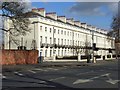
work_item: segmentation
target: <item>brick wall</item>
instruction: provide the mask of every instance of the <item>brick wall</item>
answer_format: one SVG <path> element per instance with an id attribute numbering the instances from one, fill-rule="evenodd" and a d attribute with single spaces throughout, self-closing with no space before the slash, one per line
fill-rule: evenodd
<path id="1" fill-rule="evenodd" d="M 1 58 L 0 61 L 1 59 L 0 64 L 4 65 L 8 65 L 13 64 L 11 65 L 22 64 L 36 64 L 38 59 L 38 50 L 1 50 L 2 56 L 1 54 L 2 58 L 1 56 L 2 60 Z"/>

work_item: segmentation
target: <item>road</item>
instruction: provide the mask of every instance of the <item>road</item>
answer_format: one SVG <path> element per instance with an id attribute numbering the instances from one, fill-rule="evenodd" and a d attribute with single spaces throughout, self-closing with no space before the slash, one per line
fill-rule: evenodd
<path id="1" fill-rule="evenodd" d="M 58 89 L 61 90 L 68 90 L 77 89 L 82 90 L 86 89 L 90 90 L 92 88 L 91 90 L 94 90 L 96 88 L 109 88 L 109 90 L 110 90 L 110 87 L 113 90 L 118 90 L 114 88 L 118 88 L 118 85 L 120 81 L 118 78 L 118 71 L 119 73 L 118 64 L 119 64 L 117 60 L 113 61 L 109 61 L 106 63 L 90 66 L 77 66 L 71 67 L 67 66 L 61 67 L 34 67 L 31 69 L 27 70 L 3 72 L 2 76 L 1 74 L 2 80 L 2 88 L 5 90 L 27 90 L 25 89 L 34 90 L 32 89 L 39 90 L 41 87 L 41 90 L 49 90 L 47 89 L 54 90 Z"/>

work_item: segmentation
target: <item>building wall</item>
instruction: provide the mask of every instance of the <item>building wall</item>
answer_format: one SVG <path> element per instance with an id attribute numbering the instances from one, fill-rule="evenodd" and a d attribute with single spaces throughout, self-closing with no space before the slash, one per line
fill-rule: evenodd
<path id="1" fill-rule="evenodd" d="M 23 38 L 23 46 L 26 46 L 28 51 L 29 50 L 34 49 L 33 39 L 34 40 L 36 40 L 36 42 L 35 46 L 38 51 L 39 49 L 39 55 L 41 51 L 42 52 L 42 56 L 47 57 L 52 57 L 54 53 L 58 56 L 69 56 L 76 55 L 75 50 L 72 49 L 74 48 L 68 48 L 68 46 L 80 46 L 84 47 L 86 42 L 89 47 L 92 47 L 92 43 L 97 43 L 96 44 L 96 47 L 103 48 L 114 48 L 114 40 L 112 37 L 113 40 L 108 40 L 106 35 L 106 32 L 101 30 L 101 31 L 95 32 L 96 31 L 98 31 L 95 29 L 94 31 L 94 33 L 90 30 L 86 28 L 79 27 L 65 23 L 63 23 L 59 21 L 47 18 L 48 17 L 44 17 L 38 16 L 40 17 L 34 17 L 30 18 L 31 23 L 30 27 L 31 29 L 31 33 L 29 33 L 25 36 L 21 36 L 17 37 L 19 41 L 19 45 L 14 45 L 16 44 L 12 43 L 11 42 L 10 49 L 17 49 L 18 46 L 21 46 L 22 41 L 21 38 Z M 5 45 L 5 49 L 9 49 L 9 33 L 4 33 L 4 38 L 5 42 L 4 43 Z M 105 55 L 109 54 L 108 51 L 109 50 L 104 50 L 100 49 L 100 50 L 95 52 L 95 54 L 100 55 Z M 6 23 L 9 21 L 5 22 L 6 27 L 8 28 L 10 27 L 9 23 Z M 85 49 L 81 49 L 82 51 L 80 52 L 81 54 L 85 54 Z M 61 46 L 59 49 L 58 47 L 56 48 L 55 49 L 54 44 Z M 65 48 L 62 48 L 62 45 L 69 45 Z M 94 42 L 92 40 L 92 34 L 94 38 Z M 44 45 L 44 47 L 41 48 L 42 45 Z M 48 47 L 45 46 L 47 46 L 48 44 Z M 91 53 L 91 50 L 90 51 Z"/>

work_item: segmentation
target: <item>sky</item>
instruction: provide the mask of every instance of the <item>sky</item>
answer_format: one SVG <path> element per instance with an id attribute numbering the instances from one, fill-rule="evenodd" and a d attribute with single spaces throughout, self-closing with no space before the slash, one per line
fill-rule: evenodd
<path id="1" fill-rule="evenodd" d="M 29 5 L 27 2 L 26 4 L 30 9 L 30 7 L 33 8 L 45 8 L 46 12 L 56 12 L 58 16 L 66 16 L 66 18 L 74 18 L 74 20 L 80 21 L 80 22 L 89 24 L 90 25 L 95 26 L 99 28 L 107 30 L 111 30 L 111 24 L 113 16 L 118 12 L 118 3 L 116 2 L 75 2 L 75 0 L 68 0 L 69 2 L 65 1 L 67 2 L 47 2 L 47 0 L 41 0 L 40 2 L 37 0 L 36 2 L 32 0 L 27 0 L 25 1 L 30 1 Z M 1 9 L 0 12 L 1 14 Z M 87 0 L 83 0 L 85 1 Z"/>
<path id="2" fill-rule="evenodd" d="M 116 2 L 32 2 L 32 8 L 45 8 L 46 12 L 56 12 L 58 16 L 66 16 L 68 18 L 74 18 L 74 20 L 77 20 L 83 23 L 87 23 L 87 24 L 95 26 L 102 29 L 109 30 L 111 29 L 111 24 L 113 16 L 118 12 L 118 3 Z"/>

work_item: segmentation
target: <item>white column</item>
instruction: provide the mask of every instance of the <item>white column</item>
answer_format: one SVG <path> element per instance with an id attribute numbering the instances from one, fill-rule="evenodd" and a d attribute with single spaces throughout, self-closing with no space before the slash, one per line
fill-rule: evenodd
<path id="1" fill-rule="evenodd" d="M 113 58 L 112 53 L 110 53 L 111 57 L 112 60 Z"/>
<path id="2" fill-rule="evenodd" d="M 79 52 L 78 57 L 78 61 L 81 61 L 81 54 Z"/>

